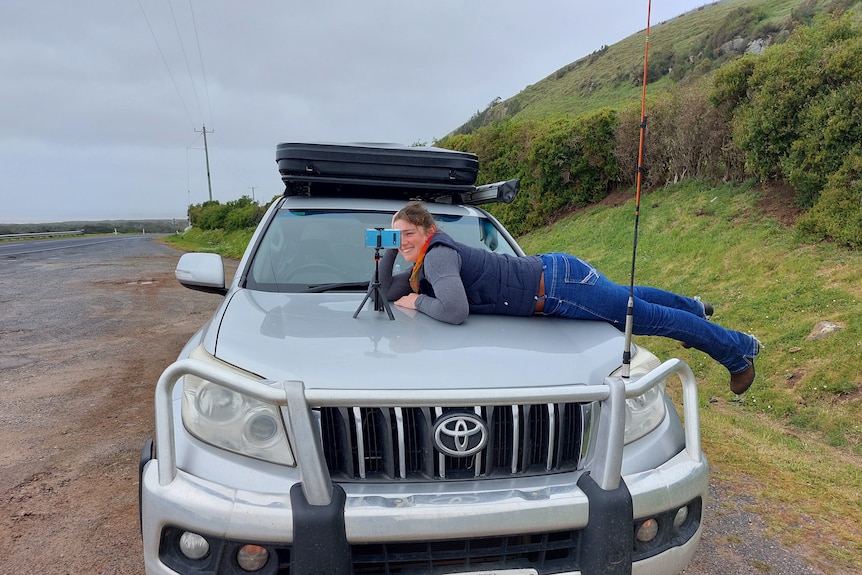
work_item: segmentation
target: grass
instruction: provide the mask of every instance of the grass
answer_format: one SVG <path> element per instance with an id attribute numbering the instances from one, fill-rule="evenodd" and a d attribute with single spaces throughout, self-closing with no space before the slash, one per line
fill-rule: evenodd
<path id="1" fill-rule="evenodd" d="M 196 251 L 212 253 L 216 253 L 225 257 L 240 259 L 253 234 L 253 230 L 242 230 L 231 232 L 226 232 L 222 230 L 201 230 L 197 228 L 193 228 L 183 234 L 178 234 L 166 237 L 164 241 L 179 249 L 187 251 Z"/>
<path id="2" fill-rule="evenodd" d="M 847 251 L 828 243 L 810 244 L 759 209 L 761 194 L 753 185 L 711 187 L 701 182 L 687 182 L 641 196 L 636 282 L 702 297 L 716 306 L 714 320 L 728 327 L 756 334 L 766 346 L 757 361 L 758 377 L 750 391 L 738 399 L 727 389 L 728 373 L 706 355 L 661 338 L 635 338 L 662 357 L 680 357 L 688 362 L 699 379 L 703 445 L 715 478 L 733 485 L 734 491 L 755 496 L 755 510 L 766 522 L 770 533 L 789 545 L 805 547 L 811 560 L 827 572 L 862 573 L 862 371 L 862 253 Z M 628 285 L 631 266 L 634 213 L 634 197 L 621 207 L 592 206 L 518 240 L 527 252 L 566 251 L 590 261 L 612 279 Z M 844 326 L 828 338 L 807 339 L 817 322 L 825 319 Z"/>

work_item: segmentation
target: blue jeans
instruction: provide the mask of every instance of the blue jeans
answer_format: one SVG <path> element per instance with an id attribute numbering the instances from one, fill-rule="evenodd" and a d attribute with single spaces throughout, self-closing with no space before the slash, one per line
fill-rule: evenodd
<path id="1" fill-rule="evenodd" d="M 706 353 L 734 374 L 745 371 L 750 365 L 746 357 L 754 358 L 759 351 L 760 343 L 753 336 L 724 328 L 705 319 L 703 304 L 697 300 L 651 287 L 635 286 L 634 291 L 633 324 L 632 329 L 634 335 L 662 336 L 678 340 Z M 550 253 L 540 256 L 543 264 L 545 287 L 544 314 L 575 319 L 602 320 L 607 322 L 624 332 L 630 288 L 612 282 L 586 262 L 568 254 Z"/>

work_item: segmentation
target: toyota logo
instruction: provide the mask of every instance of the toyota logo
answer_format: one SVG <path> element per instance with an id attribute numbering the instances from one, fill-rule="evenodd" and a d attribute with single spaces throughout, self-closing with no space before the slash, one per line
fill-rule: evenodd
<path id="1" fill-rule="evenodd" d="M 462 458 L 473 456 L 484 448 L 488 440 L 488 432 L 486 424 L 479 416 L 468 413 L 450 413 L 439 418 L 436 422 L 434 428 L 434 439 L 437 449 L 447 455 Z"/>

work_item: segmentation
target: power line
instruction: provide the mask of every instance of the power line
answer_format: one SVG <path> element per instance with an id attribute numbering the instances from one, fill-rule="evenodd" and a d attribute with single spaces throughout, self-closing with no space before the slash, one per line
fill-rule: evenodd
<path id="1" fill-rule="evenodd" d="M 230 168 L 239 182 L 247 183 L 252 178 L 247 170 L 243 169 L 233 156 L 228 152 L 228 148 L 222 144 L 218 135 L 215 135 L 212 139 L 212 147 L 219 153 L 221 158 L 224 162 L 226 167 Z"/>
<path id="2" fill-rule="evenodd" d="M 142 4 L 140 0 L 138 0 L 138 4 L 142 13 L 148 28 L 155 43 L 164 64 L 170 77 L 188 119 L 193 129 L 195 125 L 181 92 L 163 52 Z"/>
<path id="3" fill-rule="evenodd" d="M 172 3 L 170 0 L 168 0 L 168 4 L 176 33 L 187 69 L 192 89 L 201 120 L 204 121 L 203 113 L 201 107 L 195 84 L 194 77 L 191 70 L 188 58 L 176 18 Z"/>
<path id="4" fill-rule="evenodd" d="M 205 126 L 205 121 L 212 121 L 213 114 L 200 39 L 198 32 L 195 13 L 192 0 L 188 0 L 191 20 L 194 33 L 194 40 L 197 50 L 206 97 L 207 115 L 203 113 L 202 105 L 190 64 L 190 59 L 186 48 L 183 39 L 177 14 L 173 6 L 173 0 L 168 0 L 170 14 L 183 56 L 191 85 L 196 106 L 201 119 L 202 130 L 195 129 L 197 124 L 190 113 L 190 108 L 184 99 L 176 78 L 172 71 L 165 54 L 157 38 L 152 25 L 140 0 L 137 1 L 158 50 L 176 91 L 187 117 L 195 132 L 202 135 L 204 140 L 209 197 L 212 201 L 212 192 L 209 147 L 218 148 L 217 154 L 214 158 L 222 171 L 226 168 L 237 178 L 238 182 L 247 183 L 251 178 L 246 170 L 241 168 L 239 163 L 228 152 L 226 147 L 219 146 L 218 135 L 214 136 L 214 142 L 207 142 L 207 136 L 214 133 L 213 129 L 207 130 Z M 188 153 L 190 146 L 186 147 L 187 175 L 189 179 L 187 188 L 191 188 Z M 221 161 L 217 160 L 220 152 Z"/>
<path id="5" fill-rule="evenodd" d="M 193 7 L 192 0 L 189 0 L 189 5 L 195 37 L 196 45 L 198 52 L 202 75 L 207 101 L 208 112 L 210 121 L 214 121 L 207 80 L 203 59 L 199 36 L 196 24 L 196 20 Z"/>

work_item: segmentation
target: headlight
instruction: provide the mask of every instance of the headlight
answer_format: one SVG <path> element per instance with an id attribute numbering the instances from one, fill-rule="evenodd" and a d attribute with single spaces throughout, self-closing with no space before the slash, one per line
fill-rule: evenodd
<path id="1" fill-rule="evenodd" d="M 646 435 L 658 426 L 663 420 L 666 414 L 664 398 L 665 394 L 665 382 L 663 381 L 640 396 L 632 398 L 626 400 L 626 419 L 624 439 L 626 445 Z M 642 376 L 661 365 L 660 360 L 653 354 L 645 349 L 632 345 L 633 354 L 630 366 L 631 378 Z M 611 376 L 620 376 L 622 367 L 614 372 Z"/>
<path id="2" fill-rule="evenodd" d="M 183 380 L 182 409 L 182 419 L 187 430 L 201 441 L 229 451 L 271 462 L 291 466 L 296 464 L 288 443 L 284 425 L 278 407 L 235 392 L 224 387 L 191 375 L 186 375 Z"/>

